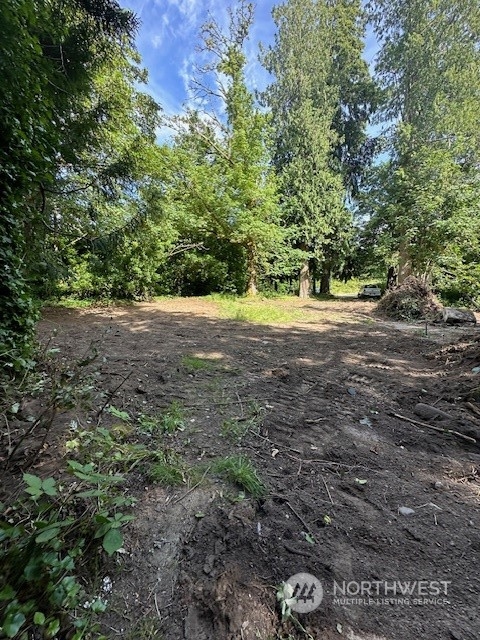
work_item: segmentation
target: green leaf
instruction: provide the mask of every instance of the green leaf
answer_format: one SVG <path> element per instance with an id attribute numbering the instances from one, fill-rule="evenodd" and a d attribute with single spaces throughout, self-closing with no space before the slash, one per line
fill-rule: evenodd
<path id="1" fill-rule="evenodd" d="M 42 575 L 42 561 L 40 557 L 32 556 L 29 561 L 25 567 L 23 573 L 27 581 L 31 582 L 32 581 L 40 579 Z"/>
<path id="2" fill-rule="evenodd" d="M 311 534 L 307 533 L 305 533 L 305 537 L 306 541 L 313 545 L 315 544 L 315 540 L 313 536 Z"/>
<path id="3" fill-rule="evenodd" d="M 121 532 L 117 529 L 110 529 L 105 535 L 103 539 L 103 548 L 110 556 L 123 546 L 123 536 Z"/>
<path id="4" fill-rule="evenodd" d="M 10 612 L 6 617 L 3 623 L 2 629 L 4 634 L 9 638 L 14 638 L 24 623 L 26 619 L 23 613 L 19 612 Z"/>
<path id="5" fill-rule="evenodd" d="M 36 611 L 38 612 L 35 612 L 33 620 L 35 625 L 44 625 L 45 621 L 45 616 L 42 612 Z"/>
<path id="6" fill-rule="evenodd" d="M 363 485 L 367 484 L 367 480 L 365 479 L 363 479 L 355 478 L 355 483 L 360 484 L 358 485 Z"/>
<path id="7" fill-rule="evenodd" d="M 42 483 L 42 488 L 45 494 L 52 496 L 57 495 L 56 485 L 56 481 L 52 478 L 46 478 Z"/>
<path id="8" fill-rule="evenodd" d="M 105 602 L 98 598 L 91 604 L 91 605 L 90 609 L 95 613 L 101 613 L 105 611 L 106 609 L 106 604 Z"/>
<path id="9" fill-rule="evenodd" d="M 55 618 L 49 623 L 47 627 L 46 632 L 48 636 L 53 637 L 57 634 L 60 628 L 60 622 L 58 618 Z"/>
<path id="10" fill-rule="evenodd" d="M 109 406 L 108 409 L 109 413 L 113 414 L 112 415 L 125 421 L 130 421 L 130 417 L 128 413 L 124 411 L 119 410 L 113 406 Z"/>
<path id="11" fill-rule="evenodd" d="M 24 473 L 23 475 L 23 479 L 30 489 L 34 489 L 37 493 L 41 492 L 42 482 L 42 480 L 37 476 L 31 475 L 33 474 Z"/>
<path id="12" fill-rule="evenodd" d="M 13 600 L 16 594 L 16 591 L 11 587 L 12 586 L 7 584 L 0 592 L 0 601 L 7 600 Z"/>
<path id="13" fill-rule="evenodd" d="M 44 530 L 38 535 L 36 536 L 35 541 L 35 542 L 39 543 L 44 542 L 51 540 L 57 536 L 60 531 L 60 527 L 54 527 L 50 528 L 50 527 Z"/>

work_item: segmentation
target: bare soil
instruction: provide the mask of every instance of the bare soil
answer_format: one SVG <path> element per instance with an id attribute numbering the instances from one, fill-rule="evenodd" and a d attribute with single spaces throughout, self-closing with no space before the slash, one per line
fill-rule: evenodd
<path id="1" fill-rule="evenodd" d="M 191 298 L 92 310 L 46 309 L 40 328 L 42 340 L 57 331 L 52 343 L 69 357 L 79 357 L 92 341 L 100 340 L 101 357 L 99 387 L 112 391 L 130 374 L 115 394 L 114 405 L 132 412 L 162 412 L 176 399 L 187 413 L 187 428 L 169 437 L 169 444 L 192 465 L 240 452 L 250 459 L 268 490 L 262 499 L 238 498 L 238 489 L 221 480 L 205 477 L 203 481 L 170 489 L 138 480 L 131 490 L 137 494 L 136 520 L 127 529 L 125 551 L 108 569 L 113 582 L 110 613 L 105 619 L 105 632 L 112 637 L 206 640 L 300 638 L 309 637 L 289 620 L 282 624 L 276 597 L 277 587 L 295 573 L 306 572 L 321 580 L 325 596 L 316 610 L 296 617 L 314 639 L 441 640 L 474 640 L 480 637 L 479 578 L 480 536 L 480 419 L 475 388 L 480 384 L 472 368 L 480 363 L 477 328 L 452 329 L 436 326 L 412 325 L 384 322 L 375 315 L 373 303 L 352 300 L 267 302 L 304 312 L 304 320 L 284 325 L 261 325 L 222 319 L 214 302 Z M 447 427 L 477 442 L 406 421 L 392 414 L 423 422 L 412 410 L 421 401 L 453 416 Z M 62 438 L 50 445 L 37 472 L 59 457 Z M 230 437 L 227 426 L 247 424 L 248 431 L 240 440 Z M 409 597 L 393 591 L 392 583 L 416 583 Z M 189 357 L 205 360 L 209 365 L 198 369 L 189 365 Z M 338 602 L 339 588 L 350 583 L 347 601 Z M 429 582 L 442 583 L 439 595 Z M 404 506 L 415 512 L 403 516 Z"/>

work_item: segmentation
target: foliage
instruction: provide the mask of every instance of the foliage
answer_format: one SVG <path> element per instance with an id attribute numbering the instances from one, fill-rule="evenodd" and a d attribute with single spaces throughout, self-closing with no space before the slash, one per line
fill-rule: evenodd
<path id="1" fill-rule="evenodd" d="M 0 521 L 0 629 L 6 637 L 27 639 L 33 633 L 42 633 L 42 637 L 56 637 L 67 632 L 73 640 L 79 640 L 87 633 L 94 633 L 96 629 L 91 622 L 94 615 L 105 610 L 106 604 L 100 596 L 89 598 L 79 577 L 83 566 L 93 555 L 94 547 L 100 543 L 109 556 L 119 550 L 123 543 L 122 528 L 134 517 L 119 510 L 131 505 L 133 500 L 122 495 L 118 488 L 124 480 L 121 476 L 98 473 L 93 464 L 82 465 L 72 460 L 68 462 L 70 473 L 76 478 L 72 482 L 65 479 L 43 478 L 26 473 L 23 477 L 27 496 L 21 495 L 7 508 L 2 504 L 3 517 Z"/>
<path id="2" fill-rule="evenodd" d="M 94 390 L 94 377 L 90 365 L 95 362 L 97 355 L 96 347 L 92 344 L 80 357 L 68 362 L 59 349 L 52 348 L 47 344 L 45 348 L 37 350 L 35 354 L 36 367 L 16 383 L 5 381 L 2 387 L 3 396 L 0 402 L 0 410 L 5 417 L 5 436 L 8 441 L 5 460 L 6 468 L 15 460 L 23 459 L 24 451 L 28 452 L 28 462 L 31 464 L 41 452 L 50 434 L 55 417 L 60 413 L 74 407 L 90 406 Z"/>
<path id="3" fill-rule="evenodd" d="M 265 494 L 266 489 L 263 483 L 259 478 L 251 462 L 243 456 L 239 455 L 237 456 L 230 456 L 217 460 L 212 466 L 212 471 L 220 475 L 249 493 L 254 497 L 260 497 Z"/>
<path id="4" fill-rule="evenodd" d="M 479 151 L 476 116 L 480 62 L 478 47 L 480 24 L 477 4 L 473 2 L 455 2 L 420 0 L 406 4 L 398 1 L 375 0 L 369 3 L 370 13 L 381 48 L 377 63 L 377 76 L 385 91 L 383 121 L 391 123 L 390 147 L 391 157 L 374 173 L 368 200 L 371 216 L 370 231 L 378 236 L 383 251 L 391 262 L 398 260 L 400 281 L 410 273 L 420 276 L 440 275 L 447 263 L 458 264 L 455 255 L 459 247 L 455 236 L 460 229 L 471 238 L 476 237 L 479 217 L 478 200 L 479 193 L 478 170 Z M 466 248 L 462 240 L 460 254 Z"/>
<path id="5" fill-rule="evenodd" d="M 348 192 L 356 192 L 367 156 L 362 148 L 366 142 L 365 127 L 375 99 L 375 92 L 362 56 L 363 25 L 360 21 L 360 2 L 312 2 L 308 0 L 291 0 L 274 8 L 273 15 L 277 28 L 275 43 L 264 55 L 265 66 L 275 79 L 265 93 L 265 101 L 271 109 L 275 126 L 275 165 L 280 178 L 284 223 L 290 229 L 292 245 L 304 252 L 303 266 L 300 272 L 300 296 L 306 297 L 311 290 L 310 273 L 316 262 L 321 265 L 323 293 L 328 292 L 330 273 L 348 253 L 351 240 L 351 216 L 345 205 Z"/>
<path id="6" fill-rule="evenodd" d="M 48 3 L 35 0 L 4 0 L 0 10 L 0 72 L 2 79 L 0 103 L 0 180 L 2 187 L 0 194 L 0 247 L 2 314 L 0 321 L 0 360 L 14 370 L 23 369 L 28 365 L 36 314 L 29 283 L 33 263 L 31 256 L 48 223 L 45 214 L 45 190 L 51 183 L 63 151 L 65 134 L 75 123 L 82 98 L 89 93 L 93 74 L 112 48 L 131 39 L 136 25 L 131 13 L 122 9 L 115 0 L 105 0 L 99 7 L 86 0 L 64 3 L 57 0 Z M 94 122 L 83 128 L 84 138 L 91 134 Z"/>
<path id="7" fill-rule="evenodd" d="M 193 87 L 203 105 L 208 103 L 209 113 L 189 112 L 178 123 L 181 127 L 175 144 L 183 159 L 177 178 L 176 198 L 181 201 L 188 225 L 189 238 L 196 241 L 195 230 L 201 231 L 200 238 L 204 252 L 220 244 L 234 259 L 223 258 L 227 265 L 228 279 L 238 292 L 255 294 L 260 273 L 268 269 L 269 259 L 276 245 L 282 244 L 284 233 L 280 225 L 275 182 L 269 164 L 268 144 L 269 120 L 254 104 L 253 96 L 246 86 L 244 48 L 253 19 L 253 5 L 242 0 L 234 11 L 229 11 L 230 23 L 226 34 L 214 20 L 203 25 L 200 51 L 203 62 L 203 75 L 195 79 Z M 213 268 L 221 269 L 216 255 L 197 254 L 197 263 L 208 267 L 214 290 L 218 290 Z M 238 278 L 239 262 L 245 277 Z"/>

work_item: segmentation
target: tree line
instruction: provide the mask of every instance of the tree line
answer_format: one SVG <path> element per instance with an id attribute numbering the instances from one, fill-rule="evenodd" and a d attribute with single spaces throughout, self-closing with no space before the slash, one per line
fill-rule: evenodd
<path id="1" fill-rule="evenodd" d="M 396 267 L 400 280 L 411 273 L 429 280 L 446 294 L 478 301 L 479 187 L 480 9 L 476 0 L 372 0 L 365 5 L 359 0 L 285 0 L 272 9 L 275 32 L 272 44 L 258 54 L 272 81 L 259 96 L 246 83 L 246 46 L 255 18 L 254 5 L 244 0 L 231 7 L 226 28 L 211 17 L 201 28 L 197 53 L 199 64 L 191 89 L 196 100 L 179 115 L 170 119 L 140 86 L 148 81 L 134 44 L 138 19 L 115 0 L 3 0 L 0 10 L 0 261 L 1 277 L 0 360 L 14 371 L 28 365 L 39 300 L 65 295 L 87 298 L 145 298 L 157 294 L 254 293 L 269 289 L 307 296 L 316 291 L 328 293 L 331 276 L 384 278 L 388 267 Z M 374 70 L 364 58 L 367 29 L 374 33 L 379 48 Z M 174 132 L 169 143 L 158 144 L 155 130 L 165 124 Z"/>

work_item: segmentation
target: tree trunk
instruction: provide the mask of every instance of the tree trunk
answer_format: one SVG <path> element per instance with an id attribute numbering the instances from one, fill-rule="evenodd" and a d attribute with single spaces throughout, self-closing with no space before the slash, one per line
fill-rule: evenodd
<path id="1" fill-rule="evenodd" d="M 256 296 L 258 292 L 257 285 L 257 276 L 256 259 L 256 255 L 255 246 L 249 244 L 247 248 L 247 272 L 248 276 L 247 285 L 247 296 Z"/>
<path id="2" fill-rule="evenodd" d="M 387 289 L 394 289 L 397 284 L 397 275 L 393 266 L 390 266 L 387 273 Z"/>
<path id="3" fill-rule="evenodd" d="M 325 263 L 322 265 L 322 269 L 320 283 L 320 294 L 330 295 L 330 293 L 331 267 Z"/>
<path id="4" fill-rule="evenodd" d="M 310 294 L 311 285 L 309 260 L 307 259 L 303 264 L 300 270 L 299 277 L 299 294 L 298 294 L 300 298 L 308 298 Z"/>
<path id="5" fill-rule="evenodd" d="M 398 284 L 401 285 L 406 278 L 412 274 L 412 266 L 408 249 L 408 245 L 403 239 L 400 244 L 399 251 L 399 259 L 398 280 Z"/>

